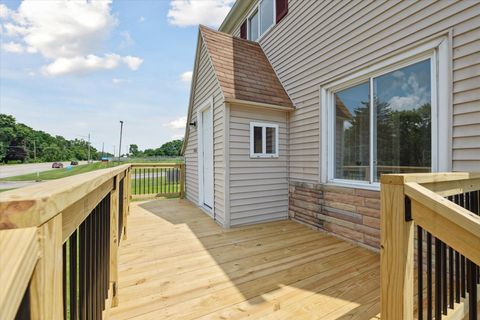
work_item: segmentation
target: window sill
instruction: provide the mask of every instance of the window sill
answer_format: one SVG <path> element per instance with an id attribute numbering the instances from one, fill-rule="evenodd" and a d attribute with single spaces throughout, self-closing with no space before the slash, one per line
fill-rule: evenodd
<path id="1" fill-rule="evenodd" d="M 335 186 L 349 188 L 361 189 L 375 191 L 380 191 L 380 183 L 372 183 L 374 184 L 358 182 L 350 180 L 331 180 L 326 183 L 326 184 L 330 186 Z"/>
<path id="2" fill-rule="evenodd" d="M 280 157 L 277 155 L 250 155 L 250 159 L 277 159 Z"/>

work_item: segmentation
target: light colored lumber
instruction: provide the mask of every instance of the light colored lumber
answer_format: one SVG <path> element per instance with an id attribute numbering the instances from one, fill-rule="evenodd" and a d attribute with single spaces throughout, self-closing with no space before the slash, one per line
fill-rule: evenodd
<path id="1" fill-rule="evenodd" d="M 422 186 L 443 197 L 461 194 L 473 191 L 480 190 L 480 177 L 475 179 L 459 180 L 438 182 L 430 183 L 426 183 L 422 184 Z"/>
<path id="2" fill-rule="evenodd" d="M 402 185 L 406 183 L 412 182 L 420 184 L 441 183 L 451 181 L 472 180 L 480 178 L 480 172 L 440 172 L 438 173 L 423 173 L 401 174 L 386 174 L 382 175 L 381 180 L 381 184 L 391 184 Z"/>
<path id="3" fill-rule="evenodd" d="M 413 259 L 414 249 L 414 225 L 412 221 L 405 221 L 405 198 L 403 185 L 389 184 L 384 184 L 382 179 L 381 194 L 381 249 L 380 253 L 381 281 L 381 309 L 382 319 L 389 320 L 406 320 L 413 319 L 414 298 L 414 263 Z"/>
<path id="4" fill-rule="evenodd" d="M 127 169 L 130 165 L 123 165 L 117 167 L 98 170 L 78 175 L 55 180 L 48 181 L 23 188 L 0 193 L 0 229 L 6 229 L 39 226 L 83 198 L 114 177 L 120 174 Z"/>
<path id="5" fill-rule="evenodd" d="M 113 178 L 104 183 L 94 191 L 87 195 L 83 198 L 70 206 L 63 211 L 62 216 L 62 224 L 63 222 L 62 231 L 62 239 L 64 243 L 70 236 L 83 222 L 88 216 L 95 208 L 113 188 Z"/>
<path id="6" fill-rule="evenodd" d="M 33 271 L 39 257 L 39 252 L 36 228 L 24 228 L 26 229 L 5 230 L 0 232 L 0 253 L 2 257 L 0 260 L 0 282 L 1 286 L 0 295 L 0 307 L 2 319 L 14 319 L 16 314 L 32 276 Z"/>
<path id="7" fill-rule="evenodd" d="M 114 307 L 118 305 L 118 243 L 119 239 L 118 220 L 119 210 L 118 206 L 119 194 L 119 187 L 120 183 L 119 179 L 115 179 L 115 183 L 114 188 L 110 193 L 110 257 L 109 261 L 110 265 L 109 269 L 110 275 L 110 283 L 112 287 L 112 293 L 111 306 Z"/>
<path id="8" fill-rule="evenodd" d="M 435 193 L 416 183 L 405 183 L 405 194 L 413 200 L 415 200 L 445 219 L 451 223 L 457 225 L 467 232 L 475 236 L 479 239 L 480 237 L 480 216 L 478 216 L 472 212 Z M 464 234 L 456 234 L 460 237 Z"/>
<path id="9" fill-rule="evenodd" d="M 276 308 L 286 306 L 291 303 L 309 308 L 326 301 L 324 297 L 349 288 L 349 295 L 369 314 L 379 314 L 379 259 L 377 254 L 291 221 L 274 222 L 229 229 L 222 229 L 202 211 L 186 200 L 171 199 L 132 203 L 129 219 L 129 238 L 122 242 L 119 251 L 119 283 L 120 291 L 118 307 L 110 309 L 110 319 L 227 319 L 243 318 L 247 315 L 254 319 L 262 319 Z M 367 284 L 376 290 L 376 304 L 363 297 Z M 348 301 L 336 305 L 333 311 L 341 309 L 351 313 L 356 307 Z M 357 314 L 356 319 L 370 319 L 367 315 Z M 368 284 L 366 279 L 375 279 Z"/>
<path id="10" fill-rule="evenodd" d="M 59 214 L 42 225 L 38 229 L 38 233 L 40 254 L 40 258 L 35 267 L 31 282 L 30 291 L 31 315 L 32 319 L 63 319 L 63 275 L 62 228 L 62 215 Z"/>

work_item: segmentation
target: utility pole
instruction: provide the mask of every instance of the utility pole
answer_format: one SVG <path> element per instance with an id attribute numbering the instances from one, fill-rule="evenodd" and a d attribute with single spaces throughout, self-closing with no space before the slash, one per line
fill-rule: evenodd
<path id="1" fill-rule="evenodd" d="M 104 158 L 104 142 L 102 142 L 102 158 Z"/>
<path id="2" fill-rule="evenodd" d="M 88 159 L 87 163 L 90 163 L 90 132 L 88 135 Z"/>
<path id="3" fill-rule="evenodd" d="M 123 130 L 123 124 L 124 122 L 120 120 L 120 138 L 119 149 L 118 160 L 120 163 L 121 151 L 122 138 Z"/>
<path id="4" fill-rule="evenodd" d="M 36 164 L 36 140 L 33 140 L 34 150 L 34 161 Z M 37 178 L 36 180 L 37 182 L 40 181 L 39 173 L 38 168 L 36 174 Z"/>
<path id="5" fill-rule="evenodd" d="M 115 157 L 116 151 L 116 147 L 114 144 L 113 149 L 113 162 Z"/>

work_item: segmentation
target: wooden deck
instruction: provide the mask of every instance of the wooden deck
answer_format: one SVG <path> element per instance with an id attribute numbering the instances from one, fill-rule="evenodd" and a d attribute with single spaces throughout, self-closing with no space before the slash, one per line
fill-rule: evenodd
<path id="1" fill-rule="evenodd" d="M 241 319 L 249 317 L 253 319 L 371 319 L 379 313 L 379 255 L 333 237 L 290 221 L 275 222 L 224 230 L 188 201 L 175 199 L 133 203 L 128 221 L 128 239 L 121 242 L 119 276 L 119 306 L 110 310 L 110 319 Z"/>

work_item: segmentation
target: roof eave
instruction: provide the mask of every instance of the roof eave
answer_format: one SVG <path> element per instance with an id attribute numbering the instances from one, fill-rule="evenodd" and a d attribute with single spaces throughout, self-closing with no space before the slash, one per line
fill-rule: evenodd
<path id="1" fill-rule="evenodd" d="M 231 33 L 237 24 L 238 19 L 242 17 L 250 6 L 255 0 L 237 0 L 229 12 L 220 26 L 218 30 L 227 33 Z"/>

